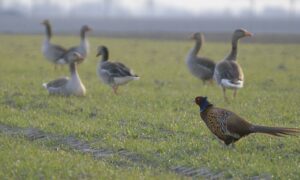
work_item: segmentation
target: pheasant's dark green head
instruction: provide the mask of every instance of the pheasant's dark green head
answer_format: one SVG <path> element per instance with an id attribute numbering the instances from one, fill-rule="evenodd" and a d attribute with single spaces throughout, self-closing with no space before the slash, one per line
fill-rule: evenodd
<path id="1" fill-rule="evenodd" d="M 212 105 L 207 99 L 207 97 L 199 96 L 195 98 L 195 102 L 200 108 L 200 112 L 202 112 L 206 110 L 209 106 L 213 106 Z"/>

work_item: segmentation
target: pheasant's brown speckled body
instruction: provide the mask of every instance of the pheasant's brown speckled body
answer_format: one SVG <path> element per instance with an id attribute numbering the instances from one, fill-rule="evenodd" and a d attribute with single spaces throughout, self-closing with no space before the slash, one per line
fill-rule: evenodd
<path id="1" fill-rule="evenodd" d="M 294 128 L 272 127 L 254 125 L 248 122 L 241 117 L 236 114 L 235 113 L 225 109 L 214 107 L 213 104 L 209 103 L 206 97 L 200 97 L 196 97 L 195 101 L 200 107 L 200 115 L 202 119 L 206 124 L 210 131 L 220 139 L 227 145 L 228 145 L 237 141 L 241 138 L 248 135 L 252 133 L 265 133 L 276 136 L 291 135 L 295 135 L 296 133 L 300 133 L 300 129 Z"/>
<path id="2" fill-rule="evenodd" d="M 251 124 L 242 119 L 232 112 L 224 109 L 212 107 L 209 107 L 204 111 L 200 113 L 200 115 L 203 120 L 212 133 L 214 134 L 220 139 L 224 141 L 226 145 L 227 145 L 234 142 L 238 140 L 242 137 L 249 134 L 250 130 Z M 232 124 L 235 122 L 234 118 L 240 118 L 239 124 L 239 128 L 235 128 L 235 124 Z"/>

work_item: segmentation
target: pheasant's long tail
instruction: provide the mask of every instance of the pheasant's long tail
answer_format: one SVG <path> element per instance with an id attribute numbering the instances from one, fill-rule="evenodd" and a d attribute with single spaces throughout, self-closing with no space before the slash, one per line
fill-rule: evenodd
<path id="1" fill-rule="evenodd" d="M 252 131 L 252 133 L 265 133 L 271 135 L 277 136 L 292 135 L 299 135 L 300 133 L 300 129 L 298 128 L 292 128 L 276 127 L 269 127 L 265 126 L 253 125 L 251 129 Z"/>

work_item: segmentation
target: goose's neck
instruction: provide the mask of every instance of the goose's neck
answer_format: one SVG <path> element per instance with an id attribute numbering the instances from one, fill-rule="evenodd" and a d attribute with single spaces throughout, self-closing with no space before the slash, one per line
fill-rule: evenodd
<path id="1" fill-rule="evenodd" d="M 83 30 L 81 30 L 80 35 L 82 41 L 85 41 L 86 37 L 86 32 Z"/>
<path id="2" fill-rule="evenodd" d="M 105 50 L 106 51 L 102 51 L 102 56 L 101 61 L 104 62 L 108 60 L 109 58 L 109 52 Z"/>
<path id="3" fill-rule="evenodd" d="M 202 41 L 200 41 L 196 40 L 195 43 L 194 47 L 192 48 L 190 52 L 190 56 L 194 56 L 193 57 L 197 56 L 197 55 L 200 50 L 202 45 Z"/>
<path id="4" fill-rule="evenodd" d="M 46 29 L 46 39 L 49 41 L 51 39 L 52 35 L 51 26 L 48 24 L 45 25 Z"/>
<path id="5" fill-rule="evenodd" d="M 80 45 L 79 45 L 81 50 L 81 54 L 85 57 L 87 56 L 87 53 L 89 53 L 89 43 L 87 37 L 86 39 L 86 35 L 85 31 L 82 30 L 80 35 L 81 37 Z"/>
<path id="6" fill-rule="evenodd" d="M 237 59 L 237 54 L 238 40 L 237 38 L 233 38 L 232 41 L 232 48 L 230 53 L 227 57 L 226 59 L 229 60 L 233 60 L 233 61 Z"/>
<path id="7" fill-rule="evenodd" d="M 77 64 L 75 63 L 71 63 L 69 67 L 70 67 L 71 76 L 72 78 L 75 77 L 79 77 L 77 70 Z"/>
<path id="8" fill-rule="evenodd" d="M 81 80 L 77 71 L 77 63 L 71 63 L 70 66 L 71 76 L 71 80 L 69 82 L 70 87 L 69 85 L 69 87 L 73 89 L 74 91 L 75 89 L 75 93 L 80 95 L 84 95 L 86 90 L 85 89 L 84 85 L 82 84 Z"/>

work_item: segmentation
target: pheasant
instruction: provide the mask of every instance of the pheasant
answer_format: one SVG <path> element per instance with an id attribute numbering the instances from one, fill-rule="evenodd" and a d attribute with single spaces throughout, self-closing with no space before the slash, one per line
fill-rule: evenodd
<path id="1" fill-rule="evenodd" d="M 252 124 L 244 119 L 233 112 L 228 110 L 216 107 L 208 101 L 206 97 L 199 96 L 195 98 L 195 102 L 200 108 L 200 115 L 202 119 L 213 134 L 215 135 L 227 145 L 233 144 L 240 139 L 252 133 L 263 133 L 275 136 L 294 135 L 300 133 L 300 129 L 298 128 L 271 127 L 256 125 Z"/>

